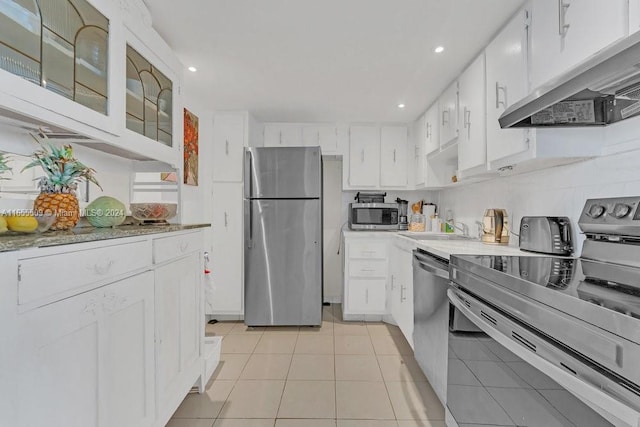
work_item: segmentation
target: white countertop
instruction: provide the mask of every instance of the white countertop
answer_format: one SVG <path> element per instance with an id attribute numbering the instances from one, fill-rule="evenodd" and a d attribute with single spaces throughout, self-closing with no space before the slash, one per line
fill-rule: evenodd
<path id="1" fill-rule="evenodd" d="M 459 254 L 464 255 L 494 255 L 507 256 L 511 255 L 530 256 L 540 256 L 540 254 L 533 253 L 519 250 L 517 246 L 485 244 L 478 240 L 429 240 L 430 237 L 437 239 L 452 235 L 445 233 L 432 233 L 428 232 L 416 233 L 405 231 L 361 231 L 343 230 L 344 237 L 387 238 L 392 237 L 399 240 L 397 242 L 407 249 L 414 248 L 420 248 L 440 257 L 449 259 L 451 255 Z M 424 240 L 417 240 L 411 236 L 419 237 Z"/>

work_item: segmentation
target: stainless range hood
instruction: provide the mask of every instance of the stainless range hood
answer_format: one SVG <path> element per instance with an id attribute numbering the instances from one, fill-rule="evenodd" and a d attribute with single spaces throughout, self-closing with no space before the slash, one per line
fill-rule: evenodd
<path id="1" fill-rule="evenodd" d="M 603 126 L 640 114 L 640 33 L 635 33 L 601 50 L 565 73 L 534 90 L 530 95 L 507 108 L 499 119 L 499 123 L 502 128 L 520 127 L 570 127 Z"/>

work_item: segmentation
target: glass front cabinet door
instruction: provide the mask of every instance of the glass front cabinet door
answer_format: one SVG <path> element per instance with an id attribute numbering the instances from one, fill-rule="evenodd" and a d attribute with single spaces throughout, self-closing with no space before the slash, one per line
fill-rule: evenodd
<path id="1" fill-rule="evenodd" d="M 104 122 L 110 113 L 109 107 L 110 21 L 104 14 L 86 0 L 1 0 L 0 5 L 0 69 L 19 77 L 56 95 L 65 98 L 102 115 Z M 74 110 L 73 104 L 66 103 L 58 98 L 36 91 L 20 83 L 12 84 L 3 78 L 3 92 L 15 90 L 21 98 L 66 116 L 82 120 L 76 113 L 85 109 Z"/>

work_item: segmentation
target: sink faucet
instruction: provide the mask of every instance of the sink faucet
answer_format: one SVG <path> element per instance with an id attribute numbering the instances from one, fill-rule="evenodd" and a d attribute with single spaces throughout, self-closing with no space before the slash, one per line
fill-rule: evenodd
<path id="1" fill-rule="evenodd" d="M 461 234 L 465 237 L 470 237 L 469 232 L 469 226 L 462 222 L 451 222 L 445 221 L 445 223 L 451 226 L 455 229 L 457 229 L 463 233 Z"/>
<path id="2" fill-rule="evenodd" d="M 479 221 L 475 221 L 476 224 L 478 228 L 477 227 L 478 238 L 481 239 L 484 231 L 484 225 L 483 223 Z"/>

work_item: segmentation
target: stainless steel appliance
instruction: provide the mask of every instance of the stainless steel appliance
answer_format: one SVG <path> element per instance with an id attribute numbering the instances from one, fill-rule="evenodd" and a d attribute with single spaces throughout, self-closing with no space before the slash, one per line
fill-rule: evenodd
<path id="1" fill-rule="evenodd" d="M 442 402 L 445 402 L 447 373 L 441 367 L 446 364 L 447 353 L 446 348 L 433 344 L 446 342 L 449 329 L 457 331 L 477 332 L 481 330 L 467 319 L 459 310 L 455 309 L 450 310 L 447 301 L 447 291 L 449 283 L 449 260 L 430 253 L 421 249 L 415 249 L 413 253 L 413 284 L 414 306 L 414 328 L 413 337 L 415 358 Z"/>
<path id="2" fill-rule="evenodd" d="M 482 228 L 481 239 L 483 243 L 491 244 L 506 245 L 509 243 L 509 224 L 507 211 L 504 209 L 487 209 L 484 214 L 482 224 Z"/>
<path id="3" fill-rule="evenodd" d="M 598 126 L 607 125 L 639 114 L 638 102 L 640 98 L 640 69 L 637 64 L 640 53 L 640 33 L 635 33 L 603 49 L 556 78 L 530 92 L 530 95 L 508 107 L 499 119 L 500 127 Z"/>
<path id="4" fill-rule="evenodd" d="M 519 235 L 519 248 L 523 250 L 548 254 L 554 254 L 564 256 L 570 256 L 573 252 L 573 239 L 570 218 L 564 217 L 526 216 L 521 219 Z"/>
<path id="5" fill-rule="evenodd" d="M 245 148 L 244 181 L 244 280 L 245 324 L 251 326 L 280 325 L 320 325 L 322 320 L 322 180 L 321 153 L 319 147 Z"/>
<path id="6" fill-rule="evenodd" d="M 449 343 L 447 392 L 447 425 L 479 424 L 519 426 L 573 425 L 580 426 L 637 426 L 640 422 L 640 284 L 640 197 L 587 200 L 579 224 L 587 239 L 580 258 L 500 256 L 452 256 L 450 276 L 452 281 L 448 294 L 451 303 L 485 332 L 472 336 L 450 332 Z"/>
<path id="7" fill-rule="evenodd" d="M 394 203 L 349 203 L 348 224 L 350 230 L 398 230 L 398 205 Z"/>
<path id="8" fill-rule="evenodd" d="M 399 212 L 398 229 L 402 231 L 408 230 L 409 223 L 408 216 L 408 202 L 409 201 L 397 198 L 396 201 L 398 205 Z"/>

